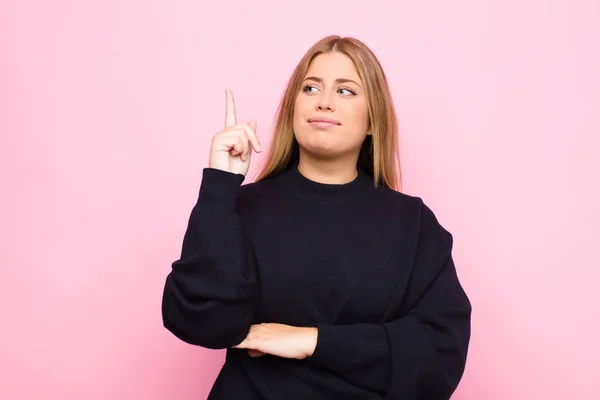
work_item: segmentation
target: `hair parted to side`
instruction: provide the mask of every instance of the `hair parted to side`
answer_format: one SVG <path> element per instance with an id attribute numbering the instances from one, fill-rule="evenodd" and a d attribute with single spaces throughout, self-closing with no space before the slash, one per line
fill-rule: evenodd
<path id="1" fill-rule="evenodd" d="M 355 38 L 332 35 L 320 40 L 310 48 L 293 71 L 277 111 L 272 142 L 263 167 L 255 181 L 267 179 L 291 167 L 299 158 L 299 146 L 294 136 L 293 127 L 293 120 L 295 101 L 311 62 L 319 53 L 338 52 L 346 55 L 353 61 L 364 87 L 368 109 L 371 135 L 367 136 L 360 151 L 358 165 L 373 178 L 375 187 L 383 186 L 400 191 L 402 184 L 398 146 L 398 132 L 396 115 L 388 85 L 386 76 L 377 58 L 365 44 Z"/>

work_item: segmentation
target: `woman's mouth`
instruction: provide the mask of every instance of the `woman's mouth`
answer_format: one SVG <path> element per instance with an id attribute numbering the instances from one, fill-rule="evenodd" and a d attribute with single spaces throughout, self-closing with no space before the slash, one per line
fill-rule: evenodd
<path id="1" fill-rule="evenodd" d="M 340 125 L 339 121 L 327 118 L 311 118 L 307 121 L 312 125 L 319 128 L 327 128 L 335 126 Z"/>

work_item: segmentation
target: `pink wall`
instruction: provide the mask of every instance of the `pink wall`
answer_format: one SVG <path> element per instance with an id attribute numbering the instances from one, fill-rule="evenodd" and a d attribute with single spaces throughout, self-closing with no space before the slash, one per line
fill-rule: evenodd
<path id="1" fill-rule="evenodd" d="M 286 6 L 280 1 L 229 1 L 208 6 L 196 1 L 11 1 L 0 4 L 0 182 L 2 190 L 0 213 L 0 399 L 205 399 L 225 353 L 193 347 L 179 341 L 161 326 L 160 303 L 164 279 L 179 251 L 182 237 L 207 159 L 211 136 L 223 127 L 224 88 L 233 88 L 241 121 L 255 117 L 263 143 L 268 143 L 274 112 L 286 80 L 299 58 L 314 41 L 332 32 L 364 39 L 379 56 L 389 76 L 399 116 L 406 193 L 422 196 L 456 237 L 455 259 L 463 282 L 474 304 L 472 343 L 466 372 L 454 400 L 545 399 L 599 399 L 597 378 L 600 353 L 598 230 L 600 223 L 598 186 L 600 131 L 600 3 L 596 1 L 388 1 L 382 5 L 358 1 L 305 1 L 303 5 Z M 262 156 L 253 158 L 252 177 Z"/>

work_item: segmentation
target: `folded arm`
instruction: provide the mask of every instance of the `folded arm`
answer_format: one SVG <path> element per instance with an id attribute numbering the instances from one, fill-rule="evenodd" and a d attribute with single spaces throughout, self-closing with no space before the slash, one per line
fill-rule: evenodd
<path id="1" fill-rule="evenodd" d="M 162 301 L 162 311 L 163 325 L 178 338 L 188 343 L 214 349 L 226 348 L 241 342 L 249 331 L 252 322 L 254 306 L 254 294 L 256 283 L 252 252 L 244 238 L 239 216 L 236 210 L 236 200 L 244 176 L 206 167 L 204 172 L 198 200 L 192 211 L 185 234 L 180 258 L 172 264 L 172 269 L 166 278 Z"/>
<path id="2" fill-rule="evenodd" d="M 390 399 L 402 398 L 409 400 L 426 398 L 432 400 L 449 399 L 456 388 L 464 371 L 470 335 L 471 304 L 459 281 L 451 253 L 452 236 L 438 225 L 430 210 L 425 207 L 424 212 L 434 228 L 425 232 L 419 249 L 415 271 L 399 309 L 399 317 L 380 324 L 365 323 L 348 325 L 316 324 L 318 331 L 317 346 L 309 359 L 354 384 L 378 392 Z"/>

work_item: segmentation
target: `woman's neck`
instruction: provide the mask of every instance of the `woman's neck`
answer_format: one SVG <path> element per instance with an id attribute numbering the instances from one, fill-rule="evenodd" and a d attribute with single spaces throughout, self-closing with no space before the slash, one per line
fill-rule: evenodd
<path id="1" fill-rule="evenodd" d="M 346 184 L 355 180 L 358 175 L 356 159 L 324 160 L 315 160 L 311 158 L 301 156 L 298 165 L 298 170 L 303 176 L 312 181 L 325 184 Z"/>

